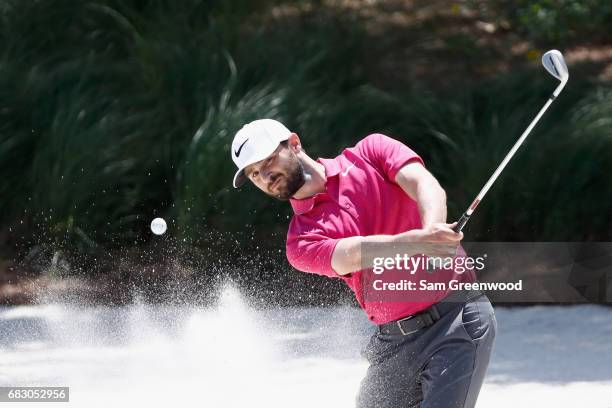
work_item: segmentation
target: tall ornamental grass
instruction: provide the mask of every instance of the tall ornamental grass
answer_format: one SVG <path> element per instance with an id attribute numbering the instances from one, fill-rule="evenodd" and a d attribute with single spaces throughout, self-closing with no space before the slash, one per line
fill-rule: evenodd
<path id="1" fill-rule="evenodd" d="M 233 134 L 246 122 L 263 117 L 277 118 L 299 133 L 309 155 L 331 157 L 371 132 L 385 132 L 417 150 L 448 192 L 450 218 L 458 218 L 556 85 L 536 63 L 517 72 L 427 91 L 417 87 L 384 89 L 361 68 L 368 57 L 368 33 L 359 14 L 327 8 L 313 11 L 301 3 L 274 1 L 239 2 L 91 1 L 1 1 L 0 106 L 0 217 L 13 242 L 26 249 L 43 242 L 87 254 L 108 248 L 138 246 L 151 240 L 147 225 L 155 215 L 169 220 L 169 235 L 185 248 L 201 247 L 221 238 L 226 244 L 282 246 L 290 209 L 247 186 L 238 192 L 230 186 L 234 170 L 229 151 Z M 610 235 L 612 192 L 606 177 L 612 173 L 612 124 L 608 118 L 612 102 L 610 85 L 583 80 L 572 66 L 572 79 L 483 202 L 466 230 L 467 239 L 496 240 L 608 240 Z M 274 19 L 270 7 L 285 10 L 283 18 Z"/>

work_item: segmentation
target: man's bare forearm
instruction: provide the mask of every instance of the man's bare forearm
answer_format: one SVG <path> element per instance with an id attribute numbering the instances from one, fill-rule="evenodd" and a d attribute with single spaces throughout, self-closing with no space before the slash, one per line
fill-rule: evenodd
<path id="1" fill-rule="evenodd" d="M 445 223 L 447 217 L 446 196 L 445 192 L 436 180 L 420 182 L 418 185 L 416 197 L 423 226 L 425 227 L 437 223 Z"/>
<path id="2" fill-rule="evenodd" d="M 386 244 L 377 246 L 376 257 L 393 257 L 397 255 L 400 250 L 402 254 L 410 256 L 418 255 L 435 251 L 442 251 L 436 254 L 441 255 L 445 254 L 448 249 L 441 245 L 435 248 L 431 243 L 437 239 L 432 233 L 421 230 L 411 230 L 395 235 L 384 235 L 356 236 L 341 239 L 336 245 L 332 258 L 332 268 L 340 275 L 346 275 L 359 270 L 372 267 L 371 263 L 372 259 L 362 257 L 362 244 L 366 243 L 371 244 Z"/>
<path id="3" fill-rule="evenodd" d="M 444 191 L 434 176 L 419 162 L 411 162 L 404 166 L 397 174 L 395 178 L 396 183 L 402 188 L 407 195 L 417 202 L 422 223 L 423 229 L 436 223 L 445 223 L 447 218 L 446 195 Z"/>

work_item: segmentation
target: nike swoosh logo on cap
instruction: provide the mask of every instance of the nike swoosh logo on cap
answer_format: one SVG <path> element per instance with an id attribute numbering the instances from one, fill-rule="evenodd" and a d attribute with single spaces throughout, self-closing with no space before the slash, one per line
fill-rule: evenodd
<path id="1" fill-rule="evenodd" d="M 234 151 L 236 157 L 239 157 L 240 154 L 242 149 L 245 144 L 249 139 L 246 139 L 239 147 L 238 149 Z"/>

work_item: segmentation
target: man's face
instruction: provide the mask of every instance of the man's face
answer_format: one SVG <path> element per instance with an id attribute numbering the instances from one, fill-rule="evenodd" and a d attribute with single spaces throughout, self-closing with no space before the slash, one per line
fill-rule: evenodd
<path id="1" fill-rule="evenodd" d="M 280 200 L 287 200 L 293 196 L 305 183 L 305 175 L 303 167 L 295 152 L 285 143 L 281 143 L 275 151 L 265 159 L 256 163 L 250 165 L 245 168 L 245 175 L 261 190 L 267 194 Z"/>

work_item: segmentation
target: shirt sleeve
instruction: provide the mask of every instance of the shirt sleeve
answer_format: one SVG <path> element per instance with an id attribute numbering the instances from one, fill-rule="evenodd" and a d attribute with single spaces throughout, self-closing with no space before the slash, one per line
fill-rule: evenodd
<path id="1" fill-rule="evenodd" d="M 310 232 L 295 236 L 288 236 L 286 247 L 287 258 L 290 264 L 295 268 L 303 272 L 313 273 L 330 277 L 341 277 L 332 267 L 331 263 L 334 250 L 339 239 L 330 238 L 314 232 Z"/>
<path id="2" fill-rule="evenodd" d="M 418 154 L 402 143 L 390 137 L 380 134 L 372 134 L 360 141 L 356 146 L 361 155 L 386 176 L 389 181 L 395 182 L 395 178 L 398 171 L 407 164 L 412 161 L 416 161 L 425 164 Z"/>

